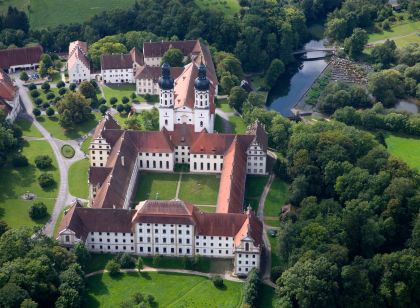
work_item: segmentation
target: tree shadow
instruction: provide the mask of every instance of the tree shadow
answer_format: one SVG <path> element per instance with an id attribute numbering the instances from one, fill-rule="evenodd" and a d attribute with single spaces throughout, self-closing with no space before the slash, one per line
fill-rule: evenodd
<path id="1" fill-rule="evenodd" d="M 140 276 L 145 279 L 147 280 L 151 280 L 151 277 L 149 273 L 147 272 L 140 272 Z"/>

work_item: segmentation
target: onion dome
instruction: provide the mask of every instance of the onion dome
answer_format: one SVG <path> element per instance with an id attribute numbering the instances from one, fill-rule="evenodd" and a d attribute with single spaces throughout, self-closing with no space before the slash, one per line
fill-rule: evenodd
<path id="1" fill-rule="evenodd" d="M 195 80 L 194 86 L 195 84 L 195 89 L 199 91 L 208 91 L 209 89 L 210 83 L 207 77 L 206 76 L 206 67 L 204 64 L 200 64 L 198 70 L 198 76 Z"/>
<path id="2" fill-rule="evenodd" d="M 174 81 L 170 74 L 170 66 L 168 63 L 164 63 L 161 68 L 161 75 L 159 78 L 158 82 L 160 89 L 165 90 L 170 90 L 174 88 Z"/>

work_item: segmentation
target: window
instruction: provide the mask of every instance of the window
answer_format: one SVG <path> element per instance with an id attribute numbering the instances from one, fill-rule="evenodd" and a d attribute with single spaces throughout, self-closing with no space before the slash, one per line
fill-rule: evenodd
<path id="1" fill-rule="evenodd" d="M 248 251 L 249 251 L 249 243 L 246 243 L 245 246 L 245 250 Z"/>
<path id="2" fill-rule="evenodd" d="M 68 242 L 70 241 L 70 236 L 66 235 L 65 237 L 65 241 Z"/>
<path id="3" fill-rule="evenodd" d="M 179 248 L 179 254 L 182 254 L 182 248 Z"/>

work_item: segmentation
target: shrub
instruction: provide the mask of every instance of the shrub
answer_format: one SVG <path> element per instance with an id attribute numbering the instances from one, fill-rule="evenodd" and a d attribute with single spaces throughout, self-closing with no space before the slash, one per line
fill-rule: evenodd
<path id="1" fill-rule="evenodd" d="M 108 108 L 107 106 L 102 104 L 102 105 L 99 106 L 99 111 L 103 114 L 105 114 L 107 112 Z"/>
<path id="2" fill-rule="evenodd" d="M 34 108 L 33 110 L 33 114 L 36 118 L 37 117 L 41 115 L 41 111 L 37 108 Z"/>
<path id="3" fill-rule="evenodd" d="M 121 267 L 126 269 L 129 268 L 135 268 L 136 264 L 136 258 L 131 255 L 127 253 L 123 253 L 119 255 L 118 254 L 116 258 Z"/>
<path id="4" fill-rule="evenodd" d="M 51 107 L 49 107 L 46 111 L 46 115 L 50 117 L 54 115 L 55 114 L 55 110 Z"/>
<path id="5" fill-rule="evenodd" d="M 33 219 L 41 219 L 47 216 L 47 209 L 46 205 L 42 202 L 35 202 L 29 209 L 29 216 Z"/>
<path id="6" fill-rule="evenodd" d="M 40 155 L 35 158 L 35 164 L 37 167 L 38 168 L 44 170 L 50 168 L 52 165 L 52 158 L 47 155 Z"/>
<path id="7" fill-rule="evenodd" d="M 59 95 L 63 96 L 65 93 L 66 95 L 67 89 L 65 88 L 60 88 L 58 92 L 59 94 Z"/>
<path id="8" fill-rule="evenodd" d="M 20 74 L 20 80 L 25 81 L 29 80 L 29 78 L 28 74 L 24 71 L 23 70 Z"/>
<path id="9" fill-rule="evenodd" d="M 43 102 L 42 108 L 45 109 L 49 108 L 50 106 L 51 105 L 47 102 L 45 102 L 44 104 Z"/>
<path id="10" fill-rule="evenodd" d="M 130 96 L 133 101 L 135 100 L 137 96 L 135 92 L 133 92 Z"/>
<path id="11" fill-rule="evenodd" d="M 40 106 L 43 102 L 42 98 L 41 98 L 37 97 L 39 98 L 34 99 L 34 103 L 38 106 Z"/>
<path id="12" fill-rule="evenodd" d="M 75 153 L 75 151 L 73 147 L 67 144 L 66 144 L 61 147 L 61 152 L 63 156 L 70 159 L 70 158 L 74 157 Z"/>
<path id="13" fill-rule="evenodd" d="M 160 255 L 155 255 L 153 258 L 152 263 L 154 267 L 159 267 L 161 260 L 161 259 Z"/>
<path id="14" fill-rule="evenodd" d="M 144 265 L 143 261 L 141 257 L 138 257 L 136 265 L 137 270 L 140 272 L 142 269 L 143 271 Z"/>
<path id="15" fill-rule="evenodd" d="M 120 264 L 114 260 L 110 260 L 106 265 L 106 270 L 109 272 L 110 276 L 114 276 L 114 277 L 119 274 L 120 270 Z"/>
<path id="16" fill-rule="evenodd" d="M 46 98 L 49 100 L 51 100 L 55 98 L 55 94 L 53 92 L 49 92 L 48 94 L 47 92 Z"/>
<path id="17" fill-rule="evenodd" d="M 30 95 L 34 98 L 36 98 L 40 96 L 40 94 L 38 90 L 35 89 L 30 91 Z"/>
<path id="18" fill-rule="evenodd" d="M 5 233 L 9 228 L 6 222 L 2 220 L 0 220 L 0 238 L 1 236 L 1 235 Z"/>
<path id="19" fill-rule="evenodd" d="M 123 104 L 127 104 L 129 102 L 129 98 L 125 96 L 123 97 L 122 98 L 122 102 Z"/>
<path id="20" fill-rule="evenodd" d="M 41 86 L 41 89 L 45 91 L 43 92 L 48 92 L 50 89 L 50 84 L 48 82 L 44 82 Z"/>
<path id="21" fill-rule="evenodd" d="M 75 91 L 75 90 L 77 86 L 75 83 L 71 83 L 69 86 L 69 88 L 71 91 Z"/>
<path id="22" fill-rule="evenodd" d="M 124 104 L 124 110 L 127 114 L 128 113 L 131 111 L 132 106 L 130 104 L 126 104 L 125 106 Z"/>
<path id="23" fill-rule="evenodd" d="M 120 104 L 118 104 L 116 108 L 119 113 L 120 111 L 120 113 L 124 111 L 125 107 L 124 109 L 124 105 Z"/>
<path id="24" fill-rule="evenodd" d="M 219 275 L 215 275 L 211 277 L 211 281 L 212 281 L 214 286 L 217 288 L 222 288 L 224 284 L 224 282 L 221 276 Z"/>
<path id="25" fill-rule="evenodd" d="M 25 167 L 28 166 L 28 162 L 27 158 L 23 155 L 21 154 L 17 154 L 17 155 L 13 157 L 12 161 L 12 165 L 17 168 L 21 167 Z"/>
<path id="26" fill-rule="evenodd" d="M 98 88 L 98 84 L 97 84 L 96 80 L 92 79 L 94 80 L 90 80 L 91 85 L 96 89 Z"/>
<path id="27" fill-rule="evenodd" d="M 115 105 L 117 103 L 118 99 L 115 97 L 111 97 L 110 100 L 111 105 Z"/>
<path id="28" fill-rule="evenodd" d="M 38 178 L 38 182 L 39 184 L 43 189 L 48 188 L 54 185 L 55 182 L 52 175 L 48 173 L 42 173 Z"/>
<path id="29" fill-rule="evenodd" d="M 151 101 L 152 100 L 152 96 L 149 94 L 145 94 L 144 97 L 147 102 Z"/>
<path id="30" fill-rule="evenodd" d="M 63 82 L 62 80 L 60 81 L 56 84 L 57 88 L 61 88 L 65 87 L 65 82 Z"/>
<path id="31" fill-rule="evenodd" d="M 107 103 L 105 102 L 107 102 L 105 98 L 101 97 L 98 101 L 100 105 L 105 104 Z"/>
<path id="32" fill-rule="evenodd" d="M 276 267 L 272 267 L 271 272 L 271 280 L 274 282 L 278 281 L 277 280 L 281 275 L 283 271 L 283 268 L 280 266 L 274 266 Z"/>
<path id="33" fill-rule="evenodd" d="M 34 84 L 32 83 L 28 85 L 28 89 L 31 91 L 37 89 L 37 86 Z"/>

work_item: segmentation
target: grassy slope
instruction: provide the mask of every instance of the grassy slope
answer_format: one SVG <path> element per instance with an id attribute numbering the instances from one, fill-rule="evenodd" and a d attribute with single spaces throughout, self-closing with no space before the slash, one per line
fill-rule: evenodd
<path id="1" fill-rule="evenodd" d="M 288 187 L 286 183 L 280 179 L 276 178 L 273 182 L 269 192 L 266 199 L 264 210 L 264 216 L 269 216 L 277 219 L 274 220 L 266 220 L 266 223 L 273 226 L 278 226 L 279 224 L 278 216 L 282 206 L 288 201 Z"/>
<path id="2" fill-rule="evenodd" d="M 240 307 L 242 295 L 242 284 L 228 281 L 225 281 L 225 288 L 221 289 L 215 288 L 210 280 L 204 277 L 178 274 L 172 273 L 162 273 L 147 272 L 140 274 L 136 273 L 122 274 L 118 277 L 112 278 L 107 274 L 93 276 L 87 279 L 87 293 L 85 306 L 90 307 L 118 307 L 119 303 L 138 291 L 147 294 L 153 295 L 160 307 Z"/>
<path id="3" fill-rule="evenodd" d="M 262 193 L 265 185 L 267 181 L 268 177 L 264 176 L 247 176 L 246 184 L 245 199 L 245 204 L 246 206 L 251 205 L 252 209 L 257 212 L 259 200 Z"/>
<path id="4" fill-rule="evenodd" d="M 391 27 L 391 31 L 385 31 L 381 33 L 374 33 L 369 35 L 369 42 L 371 43 L 379 40 L 383 40 L 397 36 L 400 36 L 409 34 L 420 30 L 420 21 L 411 21 L 402 24 L 396 25 Z"/>
<path id="5" fill-rule="evenodd" d="M 246 132 L 247 128 L 245 123 L 241 117 L 235 115 L 229 117 L 229 122 L 231 123 L 232 129 L 232 133 L 237 134 L 243 134 Z"/>
<path id="6" fill-rule="evenodd" d="M 83 159 L 71 165 L 69 172 L 69 188 L 70 194 L 76 197 L 84 199 L 88 199 L 88 177 L 89 159 Z"/>
<path id="7" fill-rule="evenodd" d="M 400 158 L 404 161 L 411 167 L 420 170 L 420 138 L 406 137 L 398 136 L 389 134 L 386 138 L 386 142 L 389 152 L 393 155 Z"/>
<path id="8" fill-rule="evenodd" d="M 142 172 L 138 174 L 139 176 L 136 193 L 134 199 L 135 204 L 141 201 L 148 199 L 156 199 L 156 193 L 159 193 L 159 200 L 169 200 L 175 198 L 176 192 L 177 183 L 179 178 L 178 174 L 151 173 Z"/>
<path id="9" fill-rule="evenodd" d="M 131 7 L 135 1 L 133 0 L 91 0 L 87 1 L 85 0 L 32 0 L 30 13 L 29 15 L 31 27 L 36 28 L 44 28 L 50 26 L 52 27 L 60 24 L 81 23 L 89 19 L 89 18 L 106 10 L 123 9 Z M 19 0 L 20 3 L 23 0 Z"/>
<path id="10" fill-rule="evenodd" d="M 209 205 L 215 205 L 217 202 L 217 197 L 219 186 L 220 179 L 213 175 L 203 175 L 183 174 L 182 179 L 179 195 L 179 199 L 184 200 L 190 202 L 194 204 Z"/>
<path id="11" fill-rule="evenodd" d="M 2 167 L 0 179 L 0 219 L 5 220 L 10 227 L 28 226 L 32 225 L 45 223 L 48 218 L 41 221 L 36 222 L 30 219 L 28 213 L 28 209 L 35 201 L 24 201 L 19 197 L 28 191 L 34 193 L 37 197 L 36 201 L 41 201 L 45 203 L 50 214 L 53 207 L 57 193 L 59 181 L 59 174 L 56 161 L 49 144 L 45 141 L 31 141 L 25 143 L 23 150 L 23 154 L 28 158 L 30 165 L 22 168 L 13 168 L 9 166 Z M 52 174 L 57 184 L 52 189 L 44 190 L 39 186 L 37 179 L 41 172 L 34 164 L 35 157 L 42 154 L 49 155 L 53 160 L 53 167 L 48 172 Z"/>
<path id="12" fill-rule="evenodd" d="M 112 86 L 102 86 L 102 88 L 104 92 L 105 98 L 106 98 L 108 102 L 111 97 L 116 97 L 118 100 L 117 104 L 122 102 L 122 97 L 126 96 L 128 98 L 131 100 L 131 97 L 130 97 L 133 92 L 135 92 L 135 85 L 133 84 L 124 84 L 126 85 Z M 142 97 L 138 96 L 138 99 L 141 100 L 140 98 Z"/>
<path id="13" fill-rule="evenodd" d="M 231 16 L 237 13 L 239 13 L 240 8 L 239 1 L 237 0 L 195 0 L 195 2 L 200 8 L 205 9 L 211 9 L 218 10 L 225 14 L 225 15 L 229 15 Z"/>

